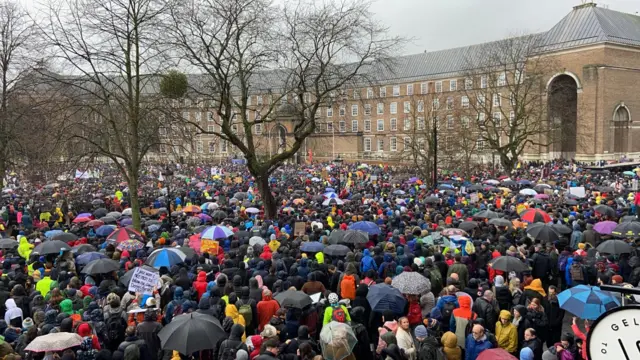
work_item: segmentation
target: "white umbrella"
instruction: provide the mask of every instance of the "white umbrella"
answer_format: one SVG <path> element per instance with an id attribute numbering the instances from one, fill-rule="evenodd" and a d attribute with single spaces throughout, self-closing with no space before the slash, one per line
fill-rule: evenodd
<path id="1" fill-rule="evenodd" d="M 527 188 L 528 189 L 523 189 L 518 192 L 522 195 L 530 196 L 534 196 L 538 194 L 535 190 Z"/>
<path id="2" fill-rule="evenodd" d="M 124 209 L 122 213 L 123 216 L 132 216 L 132 209 L 130 208 L 126 208 L 128 209 Z"/>
<path id="3" fill-rule="evenodd" d="M 260 245 L 262 246 L 266 245 L 266 241 L 261 237 L 259 236 L 254 236 L 249 239 L 249 245 L 251 246 Z"/>
<path id="4" fill-rule="evenodd" d="M 343 205 L 344 203 L 344 201 L 338 198 L 332 198 L 330 199 L 326 199 L 323 203 L 324 206 L 327 206 L 335 204 L 336 205 Z"/>
<path id="5" fill-rule="evenodd" d="M 46 335 L 38 336 L 32 341 L 29 344 L 24 350 L 26 351 L 39 352 L 45 352 L 60 351 L 80 345 L 82 342 L 82 337 L 75 333 L 59 332 L 57 333 L 51 333 Z"/>
<path id="6" fill-rule="evenodd" d="M 259 213 L 260 211 L 260 210 L 254 207 L 250 207 L 244 210 L 247 211 L 245 212 L 252 214 Z"/>

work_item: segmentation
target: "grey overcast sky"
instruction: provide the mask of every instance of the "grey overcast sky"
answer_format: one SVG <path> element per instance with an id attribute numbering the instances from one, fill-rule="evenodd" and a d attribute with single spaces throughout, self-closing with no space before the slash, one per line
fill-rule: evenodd
<path id="1" fill-rule="evenodd" d="M 407 54 L 444 49 L 497 40 L 513 34 L 517 34 L 547 31 L 571 11 L 573 6 L 581 4 L 582 0 L 377 0 L 371 8 L 379 20 L 389 27 L 391 34 L 414 39 L 397 51 L 401 54 Z M 633 14 L 640 13 L 640 0 L 608 0 L 604 1 L 595 1 L 599 7 L 607 6 L 609 9 Z"/>

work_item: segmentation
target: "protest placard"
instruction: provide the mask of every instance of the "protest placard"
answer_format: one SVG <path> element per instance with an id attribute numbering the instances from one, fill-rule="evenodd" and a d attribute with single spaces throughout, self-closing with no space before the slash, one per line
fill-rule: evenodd
<path id="1" fill-rule="evenodd" d="M 570 187 L 569 189 L 569 193 L 578 197 L 579 198 L 583 198 L 586 196 L 586 192 L 584 187 Z"/>
<path id="2" fill-rule="evenodd" d="M 158 284 L 159 277 L 159 273 L 151 271 L 139 267 L 135 269 L 128 287 L 128 291 L 145 294 L 152 294 L 154 286 Z"/>
<path id="3" fill-rule="evenodd" d="M 297 236 L 302 236 L 305 234 L 306 230 L 306 223 L 304 222 L 296 222 L 294 228 L 294 235 Z"/>
<path id="4" fill-rule="evenodd" d="M 200 252 L 203 253 L 207 252 L 208 253 L 217 256 L 218 252 L 218 248 L 219 244 L 218 241 L 209 239 L 201 239 L 201 245 Z"/>
<path id="5" fill-rule="evenodd" d="M 477 193 L 472 193 L 470 194 L 470 198 L 469 202 L 472 203 L 477 203 L 479 201 L 479 197 Z"/>

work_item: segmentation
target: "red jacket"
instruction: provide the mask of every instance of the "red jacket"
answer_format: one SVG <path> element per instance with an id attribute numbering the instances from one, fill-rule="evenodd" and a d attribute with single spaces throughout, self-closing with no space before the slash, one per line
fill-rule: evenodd
<path id="1" fill-rule="evenodd" d="M 198 301 L 206 291 L 207 285 L 207 281 L 206 274 L 204 271 L 200 271 L 197 276 L 197 280 L 193 283 L 193 287 L 197 292 L 198 297 L 197 295 Z"/>
<path id="2" fill-rule="evenodd" d="M 269 291 L 269 295 L 265 295 L 263 291 L 262 300 L 257 303 L 257 309 L 259 326 L 258 327 L 259 331 L 262 331 L 265 325 L 269 323 L 270 320 L 275 314 L 280 307 L 279 303 L 271 298 L 271 294 Z"/>
<path id="3" fill-rule="evenodd" d="M 264 245 L 263 250 L 264 251 L 260 254 L 260 258 L 264 260 L 271 260 L 272 258 L 272 253 L 268 245 Z"/>

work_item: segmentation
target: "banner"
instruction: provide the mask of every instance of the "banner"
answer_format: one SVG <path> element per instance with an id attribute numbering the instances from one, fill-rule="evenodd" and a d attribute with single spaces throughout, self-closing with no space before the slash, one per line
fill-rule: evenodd
<path id="1" fill-rule="evenodd" d="M 129 284 L 128 291 L 150 295 L 153 293 L 153 288 L 158 285 L 159 273 L 151 271 L 138 267 L 134 271 Z"/>
<path id="2" fill-rule="evenodd" d="M 580 198 L 584 198 L 586 196 L 586 192 L 584 187 L 570 187 L 569 189 L 569 193 L 576 196 Z"/>
<path id="3" fill-rule="evenodd" d="M 219 245 L 218 241 L 209 239 L 201 239 L 201 245 L 200 252 L 203 253 L 207 252 L 208 253 L 212 255 L 217 256 L 219 250 L 218 249 Z"/>

